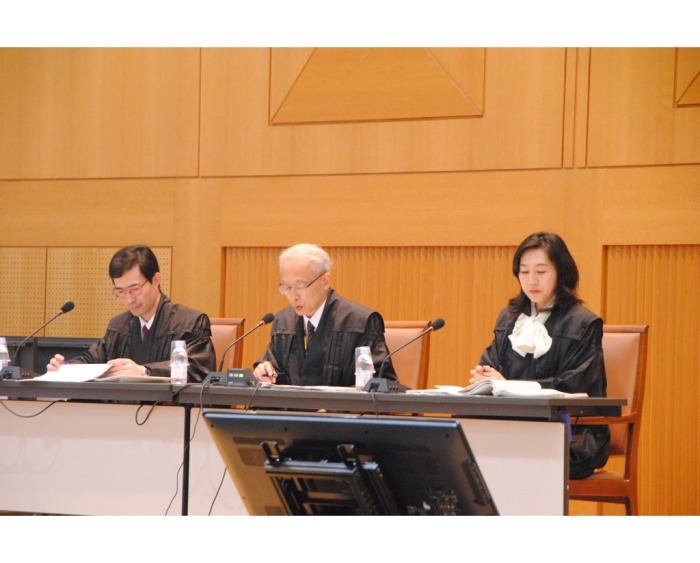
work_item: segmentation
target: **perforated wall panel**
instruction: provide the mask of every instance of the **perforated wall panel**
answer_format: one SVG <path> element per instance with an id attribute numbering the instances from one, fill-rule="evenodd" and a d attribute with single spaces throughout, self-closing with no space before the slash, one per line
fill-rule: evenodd
<path id="1" fill-rule="evenodd" d="M 0 336 L 21 336 L 30 333 L 43 324 L 45 301 L 44 289 L 46 272 L 46 248 L 0 248 Z"/>
<path id="2" fill-rule="evenodd" d="M 56 313 L 66 301 L 73 301 L 76 309 L 47 327 L 46 336 L 101 337 L 110 319 L 125 310 L 120 302 L 111 295 L 112 283 L 108 275 L 109 261 L 118 248 L 57 248 L 49 249 L 47 255 L 46 319 Z M 152 248 L 157 256 L 163 277 L 162 289 L 168 295 L 170 286 L 171 248 Z"/>

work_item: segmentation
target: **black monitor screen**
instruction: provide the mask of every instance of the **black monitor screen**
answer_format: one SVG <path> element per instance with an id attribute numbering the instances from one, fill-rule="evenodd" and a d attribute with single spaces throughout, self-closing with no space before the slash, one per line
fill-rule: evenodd
<path id="1" fill-rule="evenodd" d="M 384 515 L 494 515 L 498 513 L 460 424 L 457 420 L 402 417 L 377 417 L 304 413 L 265 413 L 208 411 L 204 416 L 216 445 L 249 513 L 255 515 Z"/>
<path id="2" fill-rule="evenodd" d="M 88 349 L 98 338 L 50 337 L 33 337 L 26 341 L 18 351 L 17 348 L 24 338 L 11 336 L 6 338 L 10 355 L 15 365 L 38 374 L 46 373 L 46 365 L 55 354 L 61 354 L 67 359 L 71 359 L 80 355 Z"/>

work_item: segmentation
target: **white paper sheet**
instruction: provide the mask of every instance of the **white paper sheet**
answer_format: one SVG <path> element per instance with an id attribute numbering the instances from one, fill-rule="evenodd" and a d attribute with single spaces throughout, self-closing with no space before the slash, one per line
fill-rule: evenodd
<path id="1" fill-rule="evenodd" d="M 58 370 L 54 371 L 47 371 L 46 374 L 36 377 L 29 381 L 77 382 L 83 382 L 93 380 L 104 374 L 111 366 L 108 364 L 62 364 Z"/>

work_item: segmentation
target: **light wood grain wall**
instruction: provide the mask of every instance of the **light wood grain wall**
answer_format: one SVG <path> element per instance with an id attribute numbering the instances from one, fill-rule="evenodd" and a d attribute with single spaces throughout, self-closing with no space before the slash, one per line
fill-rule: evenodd
<path id="1" fill-rule="evenodd" d="M 697 401 L 700 396 L 700 350 L 700 322 L 697 314 L 700 309 L 700 245 L 616 246 L 605 248 L 606 263 L 604 316 L 611 324 L 649 324 L 650 328 L 648 373 L 642 429 L 640 476 L 640 492 L 645 512 L 656 514 L 674 514 L 695 515 L 699 513 L 698 499 L 700 451 L 700 408 Z M 663 475 L 674 476 L 667 479 Z"/>
<path id="2" fill-rule="evenodd" d="M 385 320 L 432 320 L 442 317 L 446 323 L 446 329 L 431 336 L 430 372 L 428 385 L 441 384 L 465 385 L 467 372 L 477 363 L 482 352 L 492 337 L 493 322 L 506 301 L 516 293 L 518 287 L 514 277 L 509 274 L 513 248 L 503 247 L 327 247 L 333 263 L 330 285 L 340 294 L 381 312 Z M 226 311 L 241 311 L 245 318 L 256 321 L 267 312 L 276 312 L 288 305 L 287 299 L 276 290 L 279 283 L 278 255 L 283 248 L 263 247 L 259 248 L 229 248 L 226 255 Z M 264 350 L 269 340 L 269 330 L 263 329 L 246 341 L 244 352 L 244 364 L 251 365 Z M 251 286 L 248 280 L 255 277 L 259 282 Z"/>
<path id="3" fill-rule="evenodd" d="M 582 298 L 609 322 L 646 322 L 651 325 L 649 412 L 645 415 L 642 508 L 644 514 L 700 514 L 698 475 L 678 467 L 697 457 L 697 415 L 654 373 L 669 361 L 677 362 L 676 387 L 696 383 L 698 327 L 686 307 L 667 304 L 671 295 L 686 297 L 692 274 L 700 269 L 696 248 L 700 243 L 700 49 L 506 49 L 0 49 L 0 284 L 0 334 L 29 334 L 56 304 L 47 304 L 48 289 L 65 288 L 47 271 L 48 256 L 58 248 L 93 256 L 90 269 L 101 276 L 107 265 L 98 251 L 141 242 L 170 251 L 170 297 L 215 316 L 245 316 L 251 322 L 285 304 L 276 291 L 278 250 L 295 242 L 312 241 L 329 248 L 335 260 L 334 284 L 341 293 L 380 309 L 386 318 L 446 318 L 446 328 L 433 336 L 430 383 L 460 382 L 489 337 L 495 315 L 513 290 L 508 254 L 529 232 L 555 230 L 565 237 L 580 266 Z M 94 309 L 94 331 L 113 312 L 114 302 L 84 297 L 74 311 Z M 244 344 L 248 362 L 263 350 L 265 328 Z M 673 481 L 673 488 L 658 494 L 656 484 Z M 683 279 L 662 278 L 665 271 L 681 271 Z M 650 253 L 669 252 L 648 267 Z M 673 419 L 671 438 L 662 421 Z"/>

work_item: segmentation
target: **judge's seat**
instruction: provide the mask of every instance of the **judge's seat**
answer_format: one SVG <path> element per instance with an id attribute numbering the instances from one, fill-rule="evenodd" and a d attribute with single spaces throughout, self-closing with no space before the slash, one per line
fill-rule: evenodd
<path id="1" fill-rule="evenodd" d="M 427 385 L 430 342 L 431 332 L 412 343 L 391 357 L 391 361 L 400 383 L 414 389 L 425 389 Z M 385 321 L 385 339 L 389 352 L 393 352 L 401 346 L 429 328 L 431 321 Z"/>
<path id="2" fill-rule="evenodd" d="M 611 433 L 610 453 L 611 459 L 605 467 L 597 471 L 587 479 L 569 481 L 569 498 L 573 500 L 582 500 L 624 504 L 627 515 L 638 515 L 637 481 L 639 449 L 639 434 L 643 404 L 646 373 L 648 326 L 621 326 L 605 325 L 603 329 L 603 338 L 602 342 L 607 379 L 607 397 L 626 398 L 628 404 L 622 407 L 621 416 L 608 418 L 582 417 L 576 421 L 581 424 L 609 424 Z M 620 473 L 607 469 L 616 456 L 624 456 L 624 472 Z"/>
<path id="3" fill-rule="evenodd" d="M 212 341 L 215 349 L 216 357 L 216 368 L 218 369 L 223 354 L 227 347 L 244 333 L 245 318 L 211 318 Z M 233 367 L 237 368 L 241 367 L 243 352 L 243 342 L 238 342 L 226 355 L 226 360 L 222 368 L 224 372 L 229 368 Z"/>

